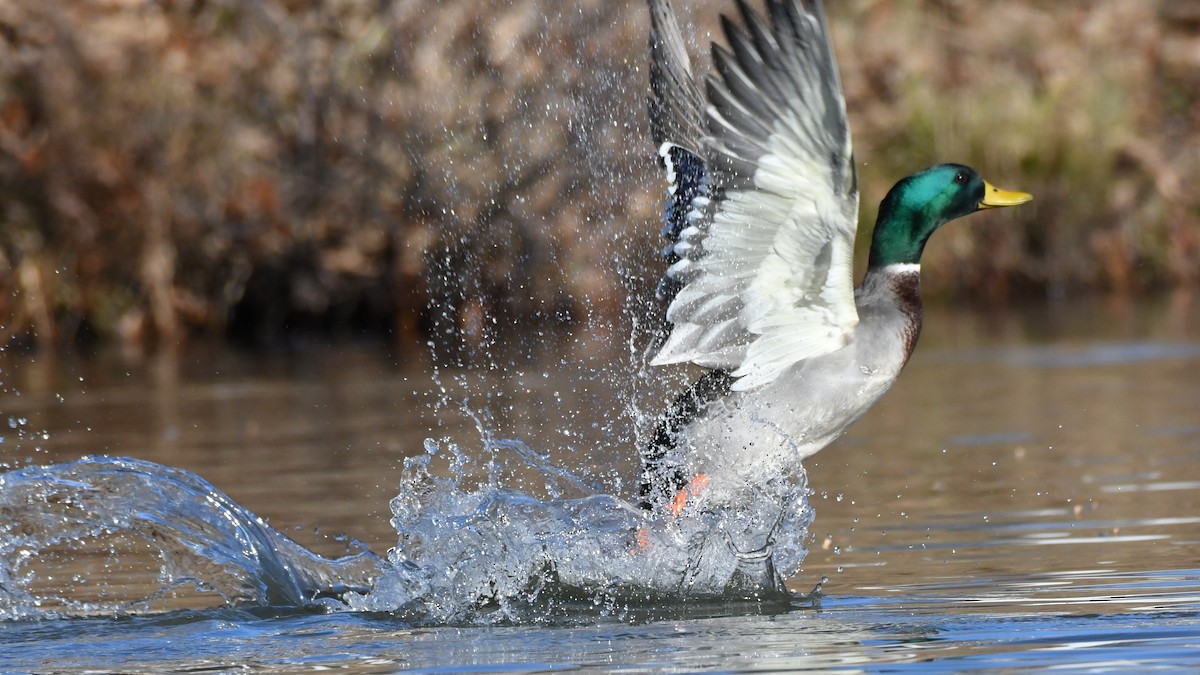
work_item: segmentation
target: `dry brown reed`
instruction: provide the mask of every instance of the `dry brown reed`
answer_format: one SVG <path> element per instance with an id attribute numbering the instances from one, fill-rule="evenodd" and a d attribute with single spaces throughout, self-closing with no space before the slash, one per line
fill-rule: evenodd
<path id="1" fill-rule="evenodd" d="M 0 7 L 0 340 L 54 343 L 95 336 L 137 343 L 170 343 L 204 333 L 268 343 L 301 332 L 337 335 L 468 331 L 488 325 L 617 313 L 627 275 L 638 288 L 653 284 L 660 180 L 651 161 L 644 114 L 646 17 L 641 1 L 293 0 L 6 0 Z M 1200 263 L 1200 197 L 1191 188 L 1200 176 L 1200 1 L 892 0 L 827 1 L 852 119 L 864 190 L 864 240 L 878 200 L 895 178 L 939 160 L 971 163 L 995 183 L 1036 193 L 1034 204 L 941 232 L 927 252 L 926 287 L 932 296 L 1005 298 L 1106 289 L 1122 292 L 1195 283 Z M 716 33 L 715 12 L 731 9 L 727 0 L 674 0 L 701 43 Z"/>

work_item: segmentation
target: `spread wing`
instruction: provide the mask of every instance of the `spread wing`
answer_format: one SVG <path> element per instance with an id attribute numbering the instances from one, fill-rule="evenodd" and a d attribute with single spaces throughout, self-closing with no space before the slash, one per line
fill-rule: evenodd
<path id="1" fill-rule="evenodd" d="M 845 105 L 820 0 L 767 0 L 767 20 L 738 0 L 742 25 L 721 17 L 729 49 L 713 46 L 713 61 L 720 77 L 707 77 L 704 98 L 691 70 L 685 46 L 669 0 L 651 0 L 651 127 L 671 184 L 666 206 L 664 234 L 671 242 L 664 254 L 670 265 L 660 290 L 673 329 L 652 363 L 661 364 L 685 362 L 732 371 L 736 391 L 765 385 L 794 363 L 844 347 L 857 321 L 852 280 L 852 256 L 858 209 L 858 192 Z"/>

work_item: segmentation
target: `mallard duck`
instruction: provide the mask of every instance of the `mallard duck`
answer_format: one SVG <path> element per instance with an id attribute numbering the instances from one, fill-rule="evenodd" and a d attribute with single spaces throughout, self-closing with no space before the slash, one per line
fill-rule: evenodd
<path id="1" fill-rule="evenodd" d="M 820 0 L 767 0 L 765 18 L 738 0 L 741 24 L 721 16 L 728 48 L 713 44 L 712 59 L 719 76 L 708 76 L 701 87 L 693 72 L 670 0 L 650 0 L 650 111 L 652 134 L 670 185 L 664 213 L 668 268 L 659 290 L 670 329 L 658 343 L 652 365 L 694 363 L 707 371 L 666 409 L 642 453 L 641 504 L 668 504 L 677 512 L 706 495 L 736 502 L 741 493 L 799 473 L 801 460 L 828 446 L 887 392 L 912 354 L 922 327 L 920 259 L 929 237 L 946 222 L 988 208 L 1021 205 L 1032 195 L 995 188 L 967 166 L 941 163 L 900 180 L 881 201 L 862 284 L 853 288 L 852 261 L 859 206 L 858 184 L 845 103 Z"/>

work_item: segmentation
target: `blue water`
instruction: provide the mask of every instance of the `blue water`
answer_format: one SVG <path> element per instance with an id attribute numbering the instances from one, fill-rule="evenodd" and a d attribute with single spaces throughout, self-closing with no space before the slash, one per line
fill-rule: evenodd
<path id="1" fill-rule="evenodd" d="M 1200 355 L 1189 313 L 1172 321 L 1138 320 L 1142 334 L 1045 333 L 1038 314 L 1011 316 L 997 337 L 994 316 L 934 315 L 920 351 L 894 391 L 842 441 L 811 459 L 798 508 L 779 538 L 785 592 L 773 587 L 762 561 L 718 555 L 720 539 L 702 537 L 715 523 L 696 522 L 691 530 L 633 509 L 623 500 L 632 471 L 623 448 L 596 443 L 611 431 L 572 421 L 584 410 L 620 407 L 575 379 L 555 377 L 552 366 L 576 357 L 556 350 L 492 392 L 494 422 L 454 413 L 441 390 L 458 387 L 448 370 L 431 382 L 425 364 L 391 365 L 368 352 L 309 353 L 301 366 L 223 354 L 187 362 L 69 361 L 8 367 L 12 391 L 0 399 L 12 422 L 0 450 L 9 471 L 0 475 L 0 672 L 104 672 L 345 670 L 355 672 L 718 671 L 870 670 L 965 671 L 1032 667 L 1084 672 L 1200 669 L 1200 424 Z M 646 527 L 657 551 L 646 555 L 637 542 Z M 480 435 L 490 424 L 514 430 L 511 436 Z"/>
<path id="2" fill-rule="evenodd" d="M 1095 613 L 1067 614 L 1016 608 L 986 611 L 943 599 L 854 597 L 826 598 L 820 607 L 758 613 L 747 607 L 697 608 L 698 619 L 676 609 L 676 617 L 652 617 L 647 621 L 591 618 L 560 626 L 529 625 L 489 627 L 414 627 L 388 615 L 359 613 L 313 614 L 291 612 L 219 610 L 174 613 L 165 616 L 22 623 L 6 627 L 4 660 L 8 671 L 55 671 L 111 670 L 136 671 L 244 669 L 255 672 L 291 672 L 321 667 L 357 672 L 543 672 L 551 670 L 765 672 L 837 669 L 846 670 L 937 672 L 1035 667 L 1094 672 L 1130 672 L 1164 668 L 1193 669 L 1200 660 L 1200 621 L 1196 599 L 1200 578 L 1194 573 L 1164 573 L 1157 579 L 1110 579 L 1109 591 L 1139 593 L 1149 584 L 1193 593 L 1192 602 L 1169 608 Z"/>

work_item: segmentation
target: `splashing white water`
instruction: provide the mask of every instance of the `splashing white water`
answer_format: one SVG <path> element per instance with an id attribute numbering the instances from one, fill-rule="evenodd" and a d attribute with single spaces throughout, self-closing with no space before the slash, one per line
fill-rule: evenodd
<path id="1" fill-rule="evenodd" d="M 400 493 L 390 502 L 399 542 L 387 555 L 390 566 L 369 593 L 349 600 L 352 608 L 375 611 L 402 608 L 421 613 L 425 620 L 443 624 L 470 621 L 526 621 L 533 607 L 544 613 L 584 599 L 605 612 L 619 613 L 628 606 L 660 601 L 786 597 L 781 575 L 795 572 L 805 552 L 803 541 L 811 516 L 802 485 L 796 486 L 785 503 L 759 503 L 756 507 L 771 514 L 769 531 L 757 533 L 767 543 L 751 551 L 740 550 L 736 542 L 746 534 L 748 504 L 728 511 L 675 515 L 645 511 L 620 498 L 592 490 L 585 481 L 547 463 L 519 441 L 487 440 L 488 452 L 499 460 L 489 462 L 487 480 L 471 489 L 464 480 L 475 461 L 456 447 L 427 442 L 427 454 L 407 460 Z M 547 479 L 546 493 L 559 496 L 544 501 L 504 486 L 502 471 L 508 460 L 537 467 Z M 430 472 L 430 464 L 441 452 L 450 454 L 450 476 L 440 477 Z"/>
<path id="2" fill-rule="evenodd" d="M 161 601 L 185 590 L 217 596 L 222 604 L 388 611 L 420 624 L 525 622 L 565 616 L 583 606 L 607 615 L 665 602 L 742 599 L 787 599 L 780 573 L 791 574 L 804 555 L 803 540 L 811 515 L 801 487 L 789 503 L 764 505 L 774 514 L 767 547 L 746 554 L 735 543 L 744 534 L 746 509 L 675 516 L 644 511 L 548 463 L 521 442 L 488 439 L 486 479 L 468 484 L 476 460 L 454 447 L 427 442 L 426 454 L 407 460 L 400 491 L 390 504 L 399 541 L 384 561 L 365 551 L 332 561 L 313 554 L 275 530 L 194 474 L 143 461 L 119 458 L 88 458 L 67 464 L 19 469 L 0 475 L 0 618 L 164 611 L 175 607 Z M 545 477 L 548 499 L 539 499 L 504 483 L 513 470 L 533 466 Z M 449 476 L 435 476 L 430 464 L 444 454 L 450 462 Z"/>
<path id="3" fill-rule="evenodd" d="M 320 606 L 353 589 L 364 591 L 380 572 L 380 560 L 365 549 L 337 560 L 327 560 L 304 549 L 192 473 L 136 459 L 91 457 L 64 464 L 28 467 L 0 474 L 0 618 L 33 618 L 58 615 L 100 615 L 157 611 L 217 602 L 235 606 Z"/>

